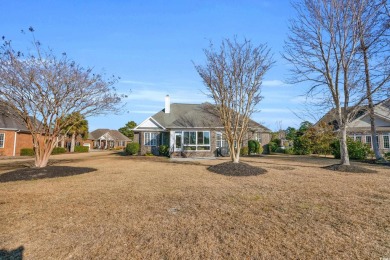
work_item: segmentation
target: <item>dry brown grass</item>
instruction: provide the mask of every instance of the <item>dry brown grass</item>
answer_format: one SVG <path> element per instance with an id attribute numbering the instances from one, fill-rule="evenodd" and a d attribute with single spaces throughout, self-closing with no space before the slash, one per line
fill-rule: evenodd
<path id="1" fill-rule="evenodd" d="M 226 161 L 226 159 L 203 161 L 199 163 L 172 163 L 163 158 L 129 158 L 106 153 L 93 153 L 85 155 L 63 155 L 54 157 L 58 165 L 98 168 L 95 172 L 60 178 L 0 183 L 0 249 L 11 250 L 23 246 L 25 259 L 255 259 L 270 258 L 319 259 L 377 259 L 390 256 L 390 168 L 369 165 L 365 167 L 377 170 L 377 174 L 352 174 L 334 172 L 320 168 L 337 162 L 331 159 L 288 156 L 272 156 L 241 159 L 246 163 L 266 169 L 266 174 L 247 177 L 229 177 L 207 171 L 208 166 Z M 4 161 L 0 162 L 0 173 L 6 172 L 12 162 L 17 167 L 18 161 Z"/>

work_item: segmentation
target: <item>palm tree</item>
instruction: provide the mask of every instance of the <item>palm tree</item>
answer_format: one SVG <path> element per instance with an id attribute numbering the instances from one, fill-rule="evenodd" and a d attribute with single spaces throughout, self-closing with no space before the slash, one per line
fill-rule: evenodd
<path id="1" fill-rule="evenodd" d="M 70 152 L 74 152 L 76 137 L 79 135 L 81 135 L 83 139 L 86 139 L 88 135 L 88 121 L 79 113 L 73 113 L 69 115 L 68 114 L 67 120 L 69 120 L 69 124 L 63 129 L 66 134 L 71 136 L 71 141 Z"/>

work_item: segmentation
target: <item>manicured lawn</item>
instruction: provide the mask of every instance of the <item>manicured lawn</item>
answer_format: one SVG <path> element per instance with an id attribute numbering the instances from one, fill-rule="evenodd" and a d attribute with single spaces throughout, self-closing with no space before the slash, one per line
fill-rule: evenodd
<path id="1" fill-rule="evenodd" d="M 124 157 L 104 152 L 84 154 L 55 156 L 56 166 L 88 167 L 98 169 L 84 174 L 56 178 L 0 183 L 0 250 L 10 251 L 23 246 L 24 259 L 257 259 L 261 258 L 274 259 L 288 258 L 301 259 L 377 259 L 390 256 L 390 167 L 365 166 L 379 172 L 375 174 L 353 174 L 333 172 L 320 167 L 338 162 L 333 159 L 274 155 L 256 158 L 242 158 L 246 163 L 266 169 L 267 173 L 256 176 L 237 177 L 220 175 L 207 171 L 208 166 L 227 161 L 224 159 L 174 163 L 165 158 L 135 157 Z M 29 163 L 25 160 L 0 160 L 0 174 Z"/>

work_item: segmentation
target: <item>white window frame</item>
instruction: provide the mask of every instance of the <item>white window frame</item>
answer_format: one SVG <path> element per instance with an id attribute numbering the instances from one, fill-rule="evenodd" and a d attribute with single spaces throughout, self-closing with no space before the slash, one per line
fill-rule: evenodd
<path id="1" fill-rule="evenodd" d="M 5 144 L 5 133 L 0 133 L 0 148 L 4 148 Z"/>
<path id="2" fill-rule="evenodd" d="M 362 142 L 362 135 L 360 134 L 355 134 L 354 137 L 354 141 L 358 141 Z M 358 140 L 359 137 L 360 140 Z"/>
<path id="3" fill-rule="evenodd" d="M 183 131 L 181 132 L 182 136 L 182 149 L 186 151 L 210 151 L 211 149 L 211 135 L 210 131 Z M 203 133 L 203 144 L 198 144 L 199 133 Z M 209 134 L 208 135 L 208 144 L 206 143 L 207 144 L 204 143 L 205 139 L 205 133 Z M 190 149 L 185 149 L 191 147 L 192 147 L 196 148 L 194 150 Z M 200 147 L 208 147 L 208 149 L 200 149 Z M 186 138 L 188 139 L 188 143 L 186 143 Z M 195 133 L 195 136 L 192 135 Z M 185 136 L 188 135 L 187 137 Z"/>
<path id="4" fill-rule="evenodd" d="M 383 148 L 386 149 L 390 149 L 390 135 L 388 132 L 387 134 L 383 134 Z M 385 137 L 387 137 L 387 140 L 385 140 Z"/>
<path id="5" fill-rule="evenodd" d="M 216 146 L 217 148 L 221 148 L 228 147 L 228 143 L 226 139 L 224 138 L 224 134 L 221 132 L 216 132 Z"/>
<path id="6" fill-rule="evenodd" d="M 157 139 L 158 133 L 156 132 L 144 132 L 144 145 L 147 146 L 157 146 Z"/>
<path id="7" fill-rule="evenodd" d="M 372 139 L 371 135 L 366 135 L 365 138 L 365 143 L 370 145 L 371 148 L 372 146 Z"/>

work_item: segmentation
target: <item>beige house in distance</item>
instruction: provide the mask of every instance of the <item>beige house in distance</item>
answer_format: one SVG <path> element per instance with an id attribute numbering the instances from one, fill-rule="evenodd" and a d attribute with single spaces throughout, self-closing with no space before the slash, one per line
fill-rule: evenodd
<path id="1" fill-rule="evenodd" d="M 348 125 L 347 131 L 348 135 L 356 141 L 360 141 L 367 144 L 372 148 L 372 142 L 375 141 L 377 142 L 381 153 L 383 154 L 390 151 L 390 99 L 389 99 L 374 105 L 375 120 L 376 130 L 377 133 L 376 140 L 372 140 L 371 132 L 370 117 L 368 112 L 366 108 L 362 108 L 357 115 Z M 329 111 L 320 121 L 326 120 L 328 123 L 333 122 L 332 111 Z"/>

